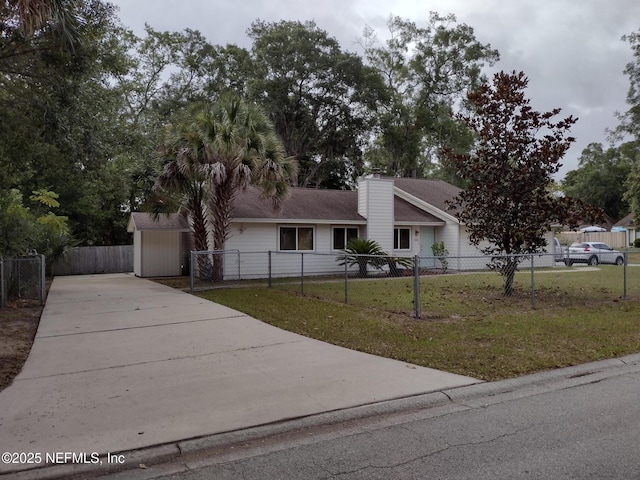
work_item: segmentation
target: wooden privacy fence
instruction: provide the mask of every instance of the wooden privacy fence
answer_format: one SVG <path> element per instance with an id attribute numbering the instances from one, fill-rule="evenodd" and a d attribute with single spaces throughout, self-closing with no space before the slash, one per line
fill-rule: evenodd
<path id="1" fill-rule="evenodd" d="M 133 245 L 124 245 L 120 246 L 102 246 L 78 247 L 73 250 L 62 259 L 52 265 L 51 274 L 56 276 L 71 275 L 99 274 L 104 273 L 120 273 L 133 272 Z"/>
<path id="2" fill-rule="evenodd" d="M 599 242 L 604 243 L 615 249 L 625 249 L 627 246 L 627 236 L 626 232 L 591 232 L 569 231 L 557 234 L 556 236 L 563 245 L 568 245 L 574 242 Z"/>

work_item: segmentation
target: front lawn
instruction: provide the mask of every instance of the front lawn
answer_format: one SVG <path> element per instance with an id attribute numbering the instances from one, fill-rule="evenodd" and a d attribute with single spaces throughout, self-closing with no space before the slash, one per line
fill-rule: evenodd
<path id="1" fill-rule="evenodd" d="M 536 310 L 531 309 L 527 274 L 519 273 L 518 297 L 506 299 L 501 295 L 500 278 L 496 273 L 435 276 L 421 280 L 421 304 L 423 319 L 417 320 L 400 312 L 411 311 L 412 292 L 410 286 L 411 279 L 386 279 L 351 282 L 348 291 L 349 304 L 344 304 L 344 285 L 340 282 L 305 283 L 305 297 L 292 288 L 241 288 L 219 289 L 198 293 L 202 297 L 244 312 L 269 324 L 307 336 L 352 349 L 487 380 L 502 379 L 539 371 L 640 352 L 640 299 L 635 291 L 630 292 L 632 300 L 621 301 L 623 282 L 620 267 L 602 267 L 596 271 L 572 269 L 536 273 Z M 627 280 L 637 290 L 640 267 L 633 267 Z"/>

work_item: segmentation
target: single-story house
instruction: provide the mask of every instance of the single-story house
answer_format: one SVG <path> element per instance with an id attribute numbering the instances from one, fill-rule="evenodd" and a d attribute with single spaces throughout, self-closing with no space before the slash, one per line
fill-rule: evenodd
<path id="1" fill-rule="evenodd" d="M 375 240 L 384 251 L 400 257 L 421 257 L 421 266 L 425 268 L 438 267 L 437 262 L 433 257 L 432 244 L 442 241 L 450 256 L 448 268 L 452 270 L 482 269 L 486 266 L 486 259 L 482 258 L 480 250 L 469 242 L 468 231 L 448 208 L 447 202 L 457 195 L 460 189 L 444 181 L 407 178 L 394 178 L 375 176 L 359 179 L 357 191 L 294 188 L 278 210 L 273 209 L 272 202 L 262 197 L 258 188 L 250 187 L 237 196 L 231 215 L 229 235 L 225 245 L 224 264 L 224 278 L 255 278 L 317 274 L 335 274 L 345 269 L 335 260 L 349 240 L 356 237 Z M 185 219 L 178 215 L 167 217 L 160 223 L 154 222 L 148 214 L 133 213 L 128 230 L 134 232 L 134 269 L 137 276 L 160 275 L 149 266 L 151 261 L 172 263 L 172 272 L 178 272 L 178 252 L 182 252 L 183 264 L 185 239 L 180 235 L 187 229 Z M 537 266 L 554 266 L 553 255 L 534 259 Z M 553 234 L 549 231 L 547 245 L 553 245 Z M 162 270 L 168 276 L 169 268 Z"/>
<path id="2" fill-rule="evenodd" d="M 225 266 L 225 277 L 241 269 L 245 273 L 241 276 L 264 276 L 268 268 L 267 259 L 258 252 L 272 251 L 271 276 L 288 275 L 300 269 L 300 254 L 309 253 L 304 259 L 304 272 L 311 274 L 334 273 L 340 270 L 335 258 L 352 237 L 374 239 L 386 252 L 405 257 L 433 257 L 432 245 L 437 242 L 443 242 L 451 257 L 458 257 L 449 261 L 449 268 L 454 270 L 477 269 L 486 266 L 486 260 L 477 258 L 481 254 L 478 248 L 471 244 L 466 229 L 447 207 L 447 201 L 454 198 L 460 189 L 444 181 L 407 178 L 374 177 L 359 179 L 357 191 L 326 190 L 293 188 L 289 197 L 279 210 L 274 210 L 271 203 L 261 197 L 258 189 L 251 187 L 237 197 L 231 217 L 230 232 L 224 250 L 240 252 L 238 257 L 229 254 Z M 536 265 L 553 266 L 553 256 L 536 259 Z M 436 267 L 434 258 L 422 258 L 422 267 Z M 553 234 L 549 231 L 547 245 L 553 245 Z"/>
<path id="3" fill-rule="evenodd" d="M 613 227 L 619 227 L 623 228 L 626 233 L 626 245 L 633 246 L 635 240 L 640 237 L 640 232 L 637 228 L 634 219 L 634 215 L 635 214 L 631 213 L 626 216 L 614 224 Z"/>

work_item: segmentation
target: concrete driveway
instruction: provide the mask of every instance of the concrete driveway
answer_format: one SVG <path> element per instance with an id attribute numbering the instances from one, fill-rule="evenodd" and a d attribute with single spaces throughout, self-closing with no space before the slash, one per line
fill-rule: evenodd
<path id="1" fill-rule="evenodd" d="M 41 463 L 0 463 L 0 473 L 43 466 L 46 462 L 46 453 L 67 452 L 105 455 L 219 433 L 476 383 L 476 379 L 411 365 L 334 346 L 275 328 L 234 310 L 132 275 L 102 275 L 57 277 L 53 282 L 30 356 L 15 383 L 0 393 L 0 451 L 40 453 Z"/>

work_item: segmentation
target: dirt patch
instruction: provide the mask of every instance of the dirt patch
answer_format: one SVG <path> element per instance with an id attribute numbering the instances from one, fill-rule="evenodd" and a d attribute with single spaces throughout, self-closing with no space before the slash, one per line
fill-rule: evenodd
<path id="1" fill-rule="evenodd" d="M 0 311 L 0 391 L 9 386 L 15 377 L 21 370 L 29 354 L 39 323 L 43 307 L 39 301 L 22 300 L 8 302 Z"/>

